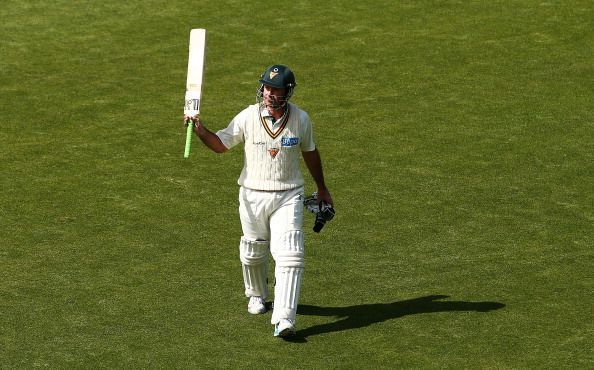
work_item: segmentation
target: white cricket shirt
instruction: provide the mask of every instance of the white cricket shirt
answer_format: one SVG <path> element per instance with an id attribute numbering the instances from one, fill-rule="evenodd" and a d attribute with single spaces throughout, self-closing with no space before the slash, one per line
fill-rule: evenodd
<path id="1" fill-rule="evenodd" d="M 312 151 L 316 148 L 313 136 L 312 124 L 307 113 L 294 104 L 289 103 L 287 113 L 277 122 L 273 123 L 266 109 L 258 104 L 250 105 L 234 117 L 226 129 L 219 130 L 216 134 L 225 146 L 229 149 L 240 143 L 244 142 L 244 166 L 238 180 L 238 184 L 250 189 L 271 191 L 292 189 L 304 185 L 304 179 L 301 172 L 300 161 L 302 151 Z"/>

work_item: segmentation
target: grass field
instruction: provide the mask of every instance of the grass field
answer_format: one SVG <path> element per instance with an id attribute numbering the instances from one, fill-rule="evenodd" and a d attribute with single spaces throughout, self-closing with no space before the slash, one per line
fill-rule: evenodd
<path id="1" fill-rule="evenodd" d="M 593 368 L 594 204 L 594 4 L 591 0 L 445 1 L 295 1 L 287 4 L 238 1 L 65 1 L 3 0 L 0 9 L 0 188 L 0 361 L 3 368 L 428 368 Z M 209 30 L 202 116 L 209 129 L 220 130 L 241 109 L 255 101 L 258 75 L 272 62 L 291 65 L 300 84 L 292 100 L 311 114 L 338 216 L 319 235 L 306 228 L 306 270 L 298 316 L 298 338 L 289 342 L 273 338 L 269 314 L 255 317 L 247 315 L 238 258 L 237 178 L 242 166 L 242 149 L 217 156 L 195 141 L 190 159 L 183 160 L 184 132 L 182 122 L 189 29 L 200 27 Z M 316 190 L 308 179 L 307 192 Z"/>

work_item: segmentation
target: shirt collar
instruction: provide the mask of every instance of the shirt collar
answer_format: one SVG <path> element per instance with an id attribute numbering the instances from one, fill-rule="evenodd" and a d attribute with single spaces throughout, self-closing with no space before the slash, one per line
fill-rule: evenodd
<path id="1" fill-rule="evenodd" d="M 272 123 L 273 121 L 273 116 L 269 113 L 267 108 L 263 105 L 260 108 L 260 112 L 262 117 L 266 119 Z M 288 109 L 285 109 L 285 111 L 283 115 L 279 120 L 274 121 L 273 125 L 274 124 L 278 124 L 276 123 L 283 121 L 283 118 L 287 115 Z"/>

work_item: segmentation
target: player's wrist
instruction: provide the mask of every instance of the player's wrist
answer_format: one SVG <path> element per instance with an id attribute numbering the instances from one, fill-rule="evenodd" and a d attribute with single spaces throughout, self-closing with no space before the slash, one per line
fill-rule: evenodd
<path id="1" fill-rule="evenodd" d="M 316 181 L 316 185 L 317 187 L 318 193 L 322 192 L 327 193 L 328 191 L 328 189 L 323 179 Z"/>

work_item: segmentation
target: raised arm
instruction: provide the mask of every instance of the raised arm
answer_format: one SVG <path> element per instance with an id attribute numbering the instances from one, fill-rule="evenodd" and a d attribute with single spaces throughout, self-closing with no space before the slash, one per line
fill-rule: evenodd
<path id="1" fill-rule="evenodd" d="M 184 121 L 187 125 L 191 121 L 194 126 L 193 130 L 205 145 L 213 151 L 217 153 L 222 153 L 227 151 L 228 149 L 222 142 L 218 136 L 214 133 L 210 131 L 203 125 L 198 117 L 192 118 L 185 116 Z"/>

